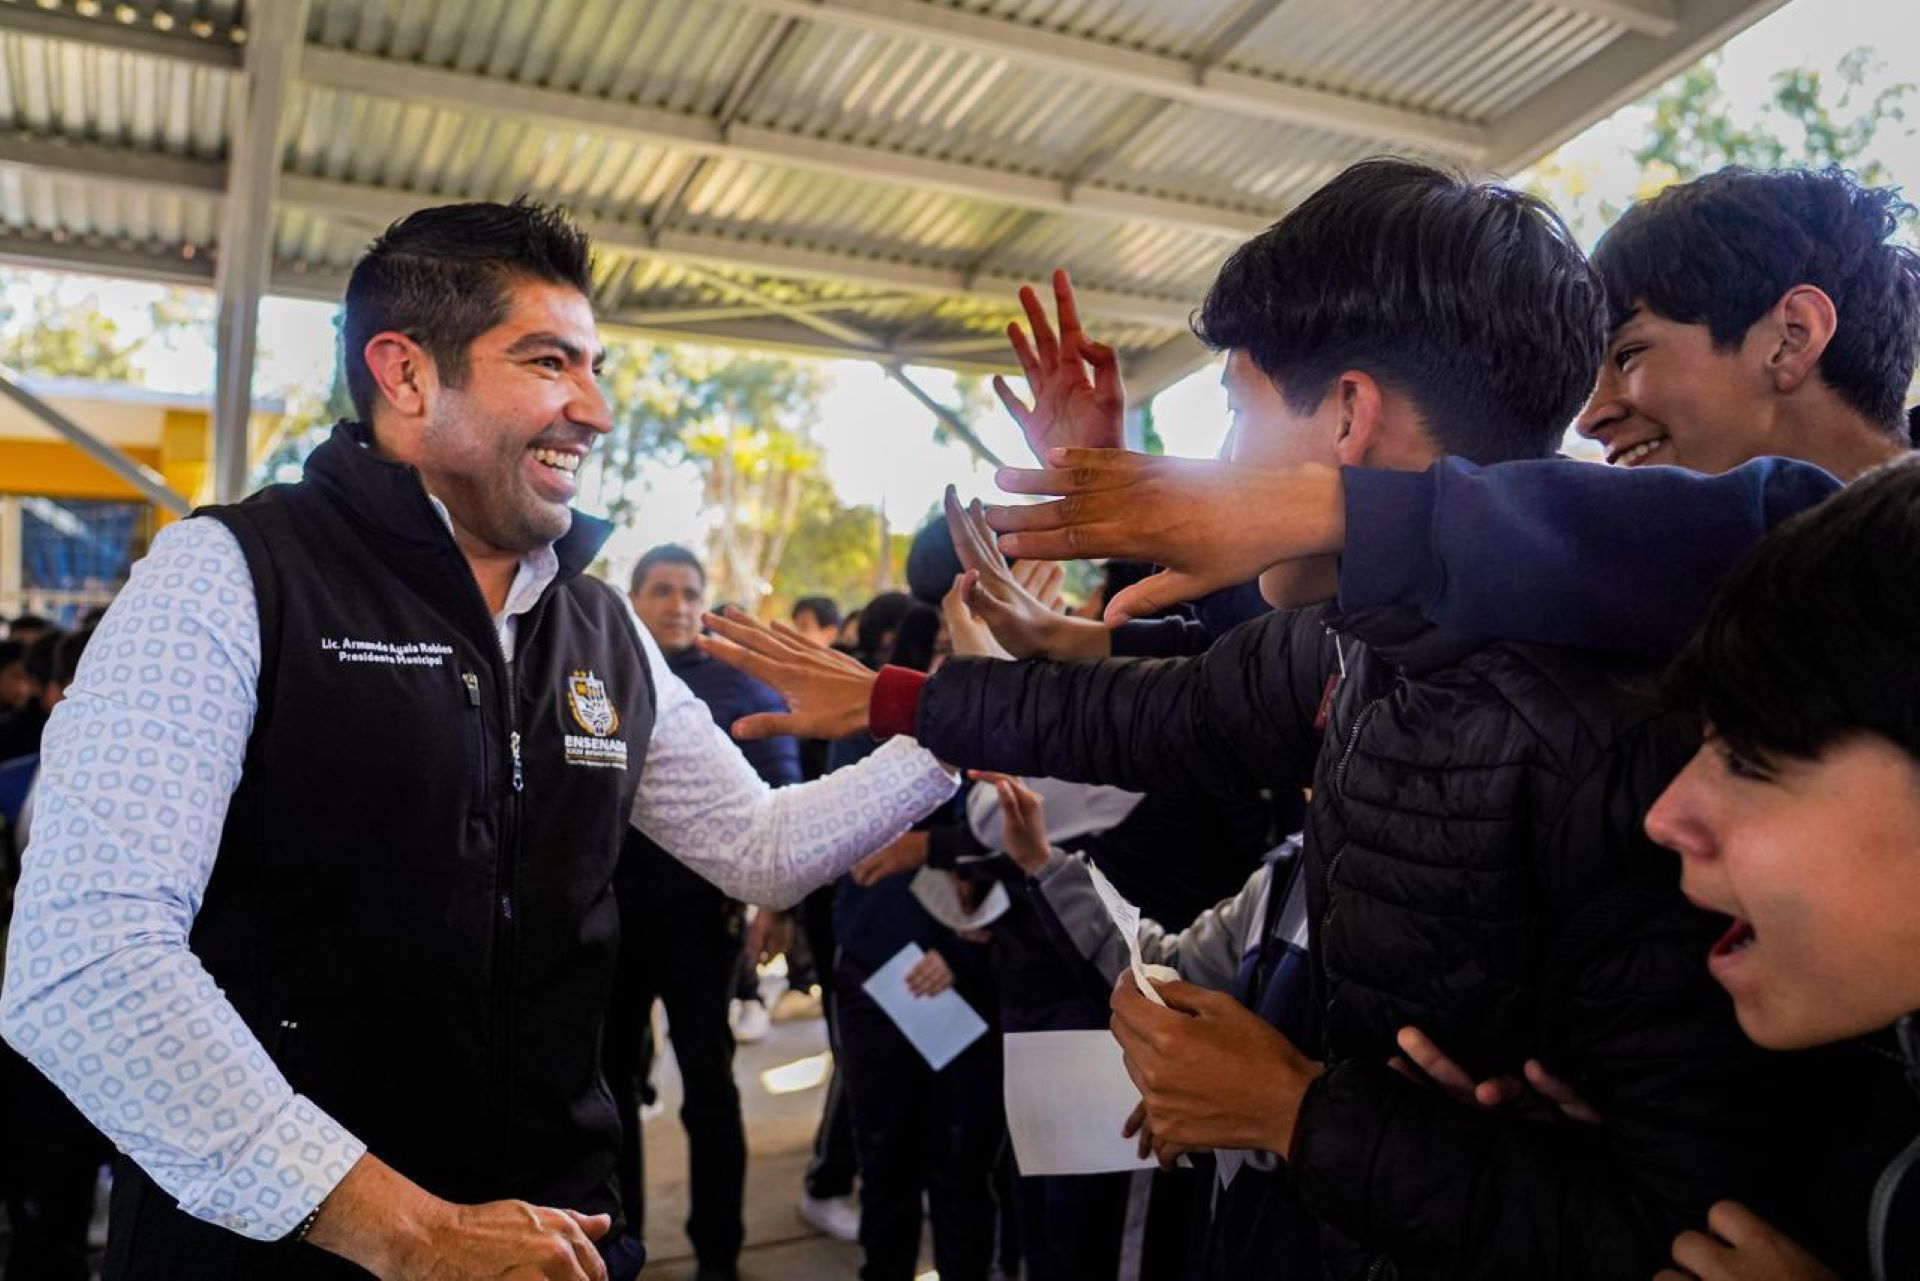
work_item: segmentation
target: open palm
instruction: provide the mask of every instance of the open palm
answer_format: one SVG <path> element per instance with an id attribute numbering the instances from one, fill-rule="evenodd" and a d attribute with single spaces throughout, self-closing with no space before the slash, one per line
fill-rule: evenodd
<path id="1" fill-rule="evenodd" d="M 1003 405 L 1020 425 L 1031 449 L 1044 466 L 1049 449 L 1060 447 L 1119 448 L 1123 445 L 1123 424 L 1126 400 L 1116 353 L 1109 347 L 1090 341 L 1082 331 L 1071 281 L 1065 270 L 1055 270 L 1052 279 L 1059 325 L 1057 336 L 1036 291 L 1023 285 L 1019 296 L 1032 330 L 1032 339 L 1017 321 L 1008 325 L 1008 336 L 1023 370 L 1033 404 L 1023 402 L 1002 377 L 995 376 L 993 386 Z"/>

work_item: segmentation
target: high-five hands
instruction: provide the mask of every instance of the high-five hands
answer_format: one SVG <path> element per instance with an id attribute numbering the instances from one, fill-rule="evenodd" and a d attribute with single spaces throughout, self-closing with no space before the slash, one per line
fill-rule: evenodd
<path id="1" fill-rule="evenodd" d="M 1058 496 L 1052 502 L 985 508 L 984 523 L 999 535 L 998 550 L 1008 557 L 1055 559 L 1119 556 L 1163 565 L 1167 568 L 1116 595 L 1107 605 L 1105 621 L 1110 625 L 1156 613 L 1168 606 L 1251 580 L 1280 563 L 1326 557 L 1341 550 L 1345 534 L 1343 494 L 1337 469 L 1322 464 L 1262 469 L 1228 462 L 1161 457 L 1124 451 L 1072 449 L 1050 450 L 1044 469 L 1000 469 L 996 482 L 1008 493 Z"/>
<path id="2" fill-rule="evenodd" d="M 772 686 L 788 704 L 787 713 L 760 713 L 741 718 L 731 727 L 735 737 L 747 741 L 781 735 L 827 739 L 843 738 L 867 728 L 871 693 L 877 675 L 849 655 L 818 645 L 782 623 L 763 624 L 731 605 L 721 614 L 708 613 L 703 620 L 713 634 L 696 637 L 695 643 L 703 652 Z"/>
<path id="3" fill-rule="evenodd" d="M 1003 405 L 1020 426 L 1036 458 L 1044 459 L 1048 449 L 1061 446 L 1118 448 L 1122 445 L 1125 395 L 1117 358 L 1112 348 L 1089 341 L 1082 331 L 1073 289 L 1066 270 L 1056 270 L 1051 279 L 1060 326 L 1057 338 L 1036 290 L 1024 285 L 1018 295 L 1033 331 L 1032 341 L 1017 321 L 1008 324 L 1008 336 L 1023 370 L 1033 405 L 1024 404 L 1001 376 L 995 376 L 991 383 Z"/>
<path id="4" fill-rule="evenodd" d="M 950 485 L 943 497 L 947 521 L 956 554 L 965 572 L 957 591 L 970 616 L 986 627 L 1001 650 L 1013 658 L 1047 657 L 1057 659 L 1099 658 L 1110 654 L 1111 644 L 1106 628 L 1090 620 L 1074 618 L 1059 611 L 1057 603 L 1062 570 L 1046 561 L 1024 561 L 1010 565 L 1000 550 L 980 503 L 963 506 Z M 960 641 L 949 615 L 949 627 L 959 653 Z"/>

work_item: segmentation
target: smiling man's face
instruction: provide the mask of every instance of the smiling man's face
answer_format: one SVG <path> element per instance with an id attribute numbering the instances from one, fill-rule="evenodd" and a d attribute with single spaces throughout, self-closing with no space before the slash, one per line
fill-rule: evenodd
<path id="1" fill-rule="evenodd" d="M 1667 465 L 1716 475 L 1769 452 L 1777 397 L 1766 363 L 1768 338 L 1757 324 L 1737 348 L 1716 350 L 1706 324 L 1682 324 L 1640 308 L 1613 334 L 1594 393 L 1577 423 L 1581 434 L 1604 445 L 1608 463 L 1627 466 Z"/>
<path id="2" fill-rule="evenodd" d="M 527 281 L 511 286 L 511 303 L 505 319 L 473 341 L 465 377 L 457 388 L 440 383 L 411 461 L 421 472 L 429 492 L 446 504 L 459 532 L 501 552 L 524 553 L 555 542 L 569 529 L 577 474 L 596 438 L 612 429 L 610 407 L 596 380 L 602 353 L 589 300 L 572 287 Z"/>

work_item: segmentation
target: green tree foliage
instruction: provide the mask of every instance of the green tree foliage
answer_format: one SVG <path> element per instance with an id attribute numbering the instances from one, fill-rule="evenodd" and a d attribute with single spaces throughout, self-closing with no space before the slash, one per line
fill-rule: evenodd
<path id="1" fill-rule="evenodd" d="M 1672 79 L 1630 109 L 1649 118 L 1647 137 L 1632 155 L 1641 170 L 1630 199 L 1648 198 L 1667 186 L 1733 164 L 1762 168 L 1838 165 L 1853 170 L 1867 183 L 1886 183 L 1893 179 L 1877 156 L 1878 144 L 1894 131 L 1907 129 L 1909 103 L 1919 86 L 1911 82 L 1884 83 L 1884 66 L 1870 48 L 1850 50 L 1831 71 L 1801 66 L 1774 74 L 1770 93 L 1758 112 L 1739 119 L 1721 81 L 1722 57 L 1713 54 Z M 1625 204 L 1603 190 L 1593 175 L 1558 151 L 1537 164 L 1522 180 L 1528 189 L 1555 203 L 1583 242 L 1591 243 L 1624 212 Z M 1920 234 L 1920 225 L 1909 220 L 1908 234 Z"/>
<path id="2" fill-rule="evenodd" d="M 827 381 L 817 367 L 788 359 L 676 346 L 617 344 L 610 347 L 602 381 L 614 409 L 615 430 L 594 450 L 599 462 L 592 480 L 599 500 L 616 523 L 630 522 L 642 497 L 640 478 L 648 460 L 691 464 L 701 476 L 704 504 L 717 516 L 706 551 L 713 596 L 752 609 L 771 591 L 787 597 L 819 591 L 850 599 L 869 589 L 879 560 L 879 515 L 870 509 L 842 505 L 826 479 L 811 431 Z"/>
<path id="3" fill-rule="evenodd" d="M 127 383 L 139 381 L 137 359 L 148 346 L 163 345 L 170 332 L 211 328 L 209 302 L 193 291 L 173 289 L 148 306 L 151 328 L 138 336 L 129 335 L 92 294 L 74 298 L 71 289 L 35 288 L 22 307 L 0 306 L 0 362 L 22 374 Z"/>

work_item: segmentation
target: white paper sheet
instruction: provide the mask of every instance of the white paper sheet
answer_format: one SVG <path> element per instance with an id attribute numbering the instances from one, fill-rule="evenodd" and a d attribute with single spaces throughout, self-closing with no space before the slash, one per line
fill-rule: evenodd
<path id="1" fill-rule="evenodd" d="M 1010 898 L 1003 884 L 995 882 L 978 907 L 970 912 L 964 907 L 950 873 L 924 866 L 916 873 L 909 886 L 910 890 L 931 916 L 950 929 L 984 929 L 1002 916 L 1010 907 Z"/>
<path id="2" fill-rule="evenodd" d="M 906 987 L 906 975 L 925 954 L 918 944 L 910 943 L 863 984 L 863 988 L 883 1010 L 935 1071 L 943 1068 L 988 1030 L 986 1024 L 974 1009 L 952 988 L 931 997 L 918 997 Z"/>
<path id="3" fill-rule="evenodd" d="M 1132 969 L 1138 988 L 1149 1000 L 1165 1008 L 1167 1004 L 1155 988 L 1152 978 L 1178 978 L 1169 967 L 1145 965 L 1139 943 L 1140 913 L 1117 889 L 1093 861 L 1087 860 L 1085 867 L 1099 898 L 1126 944 Z"/>
<path id="4" fill-rule="evenodd" d="M 1141 1098 L 1125 1069 L 1120 1046 L 1105 1030 L 1010 1033 L 1004 1036 L 1006 1116 L 1021 1175 L 1027 1176 L 1091 1174 L 1152 1168 L 1154 1160 L 1137 1156 L 1137 1138 L 1122 1138 L 1121 1128 Z"/>

